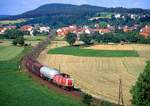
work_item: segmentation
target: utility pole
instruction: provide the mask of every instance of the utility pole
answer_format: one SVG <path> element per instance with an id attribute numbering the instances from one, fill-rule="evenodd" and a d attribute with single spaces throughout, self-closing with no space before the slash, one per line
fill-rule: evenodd
<path id="1" fill-rule="evenodd" d="M 119 79 L 119 93 L 118 106 L 124 106 L 123 94 L 122 85 L 122 79 Z"/>
<path id="2" fill-rule="evenodd" d="M 59 63 L 59 73 L 61 70 L 61 65 Z"/>

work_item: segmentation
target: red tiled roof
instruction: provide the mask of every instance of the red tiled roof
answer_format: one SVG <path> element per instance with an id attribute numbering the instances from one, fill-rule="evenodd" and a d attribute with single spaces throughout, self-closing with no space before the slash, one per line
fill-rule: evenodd
<path id="1" fill-rule="evenodd" d="M 148 37 L 150 34 L 150 25 L 149 25 L 145 26 L 145 27 L 141 29 L 140 34 L 141 35 L 145 37 Z"/>
<path id="2" fill-rule="evenodd" d="M 28 30 L 33 28 L 33 27 L 29 25 L 25 25 L 20 28 L 22 31 L 28 31 Z"/>
<path id="3" fill-rule="evenodd" d="M 111 32 L 109 29 L 105 28 L 103 29 L 99 29 L 99 32 L 103 33 L 107 33 Z"/>

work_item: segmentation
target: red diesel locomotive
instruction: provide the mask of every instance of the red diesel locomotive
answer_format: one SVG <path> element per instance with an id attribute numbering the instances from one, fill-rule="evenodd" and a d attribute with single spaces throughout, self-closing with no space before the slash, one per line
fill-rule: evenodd
<path id="1" fill-rule="evenodd" d="M 73 80 L 69 75 L 64 73 L 60 73 L 57 69 L 51 68 L 43 65 L 37 61 L 32 59 L 33 58 L 26 58 L 25 65 L 28 70 L 33 73 L 45 80 L 47 80 L 59 86 L 60 87 L 62 87 L 66 89 L 70 89 L 69 90 L 73 88 L 74 87 Z"/>

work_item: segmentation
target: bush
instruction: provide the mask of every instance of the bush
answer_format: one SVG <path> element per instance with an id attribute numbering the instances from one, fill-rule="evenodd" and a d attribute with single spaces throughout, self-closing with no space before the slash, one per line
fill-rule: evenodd
<path id="1" fill-rule="evenodd" d="M 0 39 L 5 39 L 5 38 L 4 34 L 0 34 Z"/>
<path id="2" fill-rule="evenodd" d="M 90 106 L 93 100 L 92 101 L 92 96 L 88 94 L 85 94 L 83 98 L 83 103 L 88 104 L 86 105 Z"/>
<path id="3" fill-rule="evenodd" d="M 149 61 L 143 73 L 141 74 L 140 75 L 137 82 L 136 83 L 131 90 L 132 96 L 132 104 L 135 106 L 150 106 L 150 63 Z"/>
<path id="4" fill-rule="evenodd" d="M 102 101 L 100 105 L 101 106 L 118 106 L 116 104 L 108 102 L 109 101 Z"/>
<path id="5" fill-rule="evenodd" d="M 21 36 L 17 38 L 17 41 L 19 45 L 23 46 L 25 42 L 24 41 L 24 37 Z"/>
<path id="6" fill-rule="evenodd" d="M 150 44 L 150 34 L 147 38 L 147 44 Z"/>
<path id="7" fill-rule="evenodd" d="M 19 44 L 19 45 L 23 46 L 25 44 L 24 39 L 24 37 L 22 36 L 20 36 L 15 39 L 13 39 L 12 44 L 15 45 Z"/>
<path id="8" fill-rule="evenodd" d="M 80 40 L 84 42 L 86 45 L 90 45 L 92 43 L 93 37 L 87 34 L 81 34 L 80 36 Z"/>
<path id="9" fill-rule="evenodd" d="M 16 46 L 18 44 L 17 39 L 13 39 L 12 44 Z"/>

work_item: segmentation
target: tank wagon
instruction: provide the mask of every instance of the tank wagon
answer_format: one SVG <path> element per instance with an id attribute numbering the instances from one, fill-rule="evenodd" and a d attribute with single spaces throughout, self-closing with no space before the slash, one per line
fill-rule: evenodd
<path id="1" fill-rule="evenodd" d="M 40 74 L 41 72 L 40 76 L 44 79 L 51 80 L 53 80 L 54 76 L 60 73 L 59 72 L 59 71 L 55 69 L 48 67 L 44 66 L 40 68 Z"/>
<path id="2" fill-rule="evenodd" d="M 64 73 L 60 73 L 57 69 L 51 68 L 43 65 L 37 61 L 32 59 L 33 58 L 27 58 L 25 62 L 25 65 L 28 70 L 36 75 L 40 77 L 44 80 L 47 80 L 52 83 L 56 85 L 65 89 L 66 89 L 70 90 L 74 88 L 73 80 L 69 75 Z"/>

